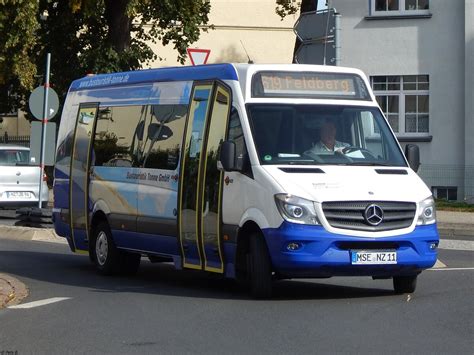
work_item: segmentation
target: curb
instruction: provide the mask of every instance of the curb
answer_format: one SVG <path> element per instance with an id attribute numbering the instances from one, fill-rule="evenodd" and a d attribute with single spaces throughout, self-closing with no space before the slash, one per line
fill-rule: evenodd
<path id="1" fill-rule="evenodd" d="M 25 284 L 17 279 L 6 274 L 0 273 L 0 309 L 10 306 L 18 304 L 26 297 L 28 296 L 28 290 Z"/>
<path id="2" fill-rule="evenodd" d="M 11 226 L 0 225 L 0 238 L 18 239 L 23 240 L 28 240 L 59 243 L 63 244 L 67 244 L 66 239 L 58 236 L 52 228 L 35 228 L 31 227 Z"/>
<path id="3" fill-rule="evenodd" d="M 439 234 L 443 236 L 443 239 L 455 239 L 470 240 L 474 240 L 474 226 L 456 226 L 456 227 L 448 225 L 442 225 L 444 226 L 439 226 L 438 229 Z"/>

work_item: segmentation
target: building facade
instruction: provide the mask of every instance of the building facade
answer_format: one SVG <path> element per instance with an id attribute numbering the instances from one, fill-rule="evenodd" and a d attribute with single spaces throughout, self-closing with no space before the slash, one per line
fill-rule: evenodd
<path id="1" fill-rule="evenodd" d="M 237 62 L 246 63 L 250 60 L 256 63 L 291 63 L 295 41 L 293 26 L 299 14 L 286 16 L 283 20 L 276 13 L 276 0 L 210 0 L 211 6 L 211 11 L 209 15 L 209 25 L 213 25 L 214 29 L 207 32 L 202 32 L 199 40 L 193 44 L 190 48 L 207 49 L 211 50 L 207 63 Z M 151 67 L 171 66 L 180 65 L 177 61 L 177 54 L 170 45 L 164 47 L 157 43 L 153 48 L 156 54 L 163 59 L 151 64 Z M 189 57 L 185 65 L 191 65 Z"/>
<path id="2" fill-rule="evenodd" d="M 474 113 L 473 109 L 474 57 L 474 0 L 333 0 L 331 4 L 341 15 L 341 65 L 360 68 L 369 76 L 380 105 L 402 145 L 413 143 L 420 147 L 422 165 L 419 172 L 436 197 L 474 202 Z"/>

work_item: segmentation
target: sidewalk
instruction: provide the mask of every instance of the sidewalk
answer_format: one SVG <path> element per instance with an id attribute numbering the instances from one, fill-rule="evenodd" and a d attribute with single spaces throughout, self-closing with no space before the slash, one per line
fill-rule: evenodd
<path id="1" fill-rule="evenodd" d="M 438 230 L 442 239 L 455 240 L 474 241 L 474 213 L 442 211 L 437 211 Z M 53 228 L 39 228 L 23 227 L 0 225 L 0 238 L 6 234 L 10 238 L 28 240 L 66 243 L 65 239 L 56 235 Z M 18 280 L 8 275 L 0 273 L 0 309 L 4 307 L 13 305 L 19 303 L 27 294 L 26 286 Z"/>
<path id="2" fill-rule="evenodd" d="M 437 211 L 437 222 L 439 234 L 445 239 L 451 239 L 474 240 L 474 213 L 464 212 L 441 211 Z"/>

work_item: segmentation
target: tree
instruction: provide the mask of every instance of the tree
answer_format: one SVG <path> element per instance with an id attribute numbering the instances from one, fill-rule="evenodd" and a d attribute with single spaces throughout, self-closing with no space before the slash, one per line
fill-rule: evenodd
<path id="1" fill-rule="evenodd" d="M 31 13 L 38 13 L 38 3 L 35 1 L 10 1 L 0 0 L 0 44 L 0 84 L 0 112 L 11 112 L 19 108 L 19 97 L 24 97 L 25 94 L 33 88 L 34 79 L 37 72 L 36 67 L 31 59 L 33 55 L 32 50 L 36 43 L 36 38 L 35 34 L 39 26 L 37 21 Z"/>
<path id="2" fill-rule="evenodd" d="M 52 54 L 51 69 L 51 81 L 60 96 L 64 97 L 72 80 L 82 77 L 88 73 L 122 71 L 138 69 L 160 57 L 150 49 L 150 44 L 159 41 L 165 45 L 171 43 L 177 52 L 178 60 L 183 64 L 186 57 L 186 48 L 198 39 L 204 25 L 208 23 L 210 3 L 204 0 L 72 0 L 65 1 L 39 0 L 0 0 L 0 43 L 6 43 L 0 50 L 0 112 L 7 112 L 19 108 L 25 109 L 27 93 L 44 80 L 35 74 L 44 72 L 45 55 L 48 51 Z M 44 21 L 40 20 L 39 13 L 48 15 Z M 16 95 L 6 95 L 7 91 Z"/>

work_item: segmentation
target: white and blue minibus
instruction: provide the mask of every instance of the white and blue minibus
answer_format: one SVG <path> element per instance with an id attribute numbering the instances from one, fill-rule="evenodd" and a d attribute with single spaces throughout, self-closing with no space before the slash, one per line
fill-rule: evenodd
<path id="1" fill-rule="evenodd" d="M 436 264 L 438 239 L 433 195 L 416 173 L 420 162 L 418 146 L 407 145 L 404 153 L 379 107 L 365 75 L 361 71 L 350 68 L 306 65 L 215 64 L 199 66 L 154 69 L 88 76 L 71 83 L 63 109 L 58 137 L 57 159 L 55 167 L 53 220 L 57 234 L 66 238 L 72 251 L 87 254 L 102 274 L 131 273 L 137 271 L 141 258 L 174 263 L 176 268 L 202 270 L 245 281 L 255 297 L 269 297 L 275 280 L 294 278 L 325 278 L 335 276 L 370 276 L 376 279 L 392 278 L 395 293 L 414 292 L 418 274 Z"/>

